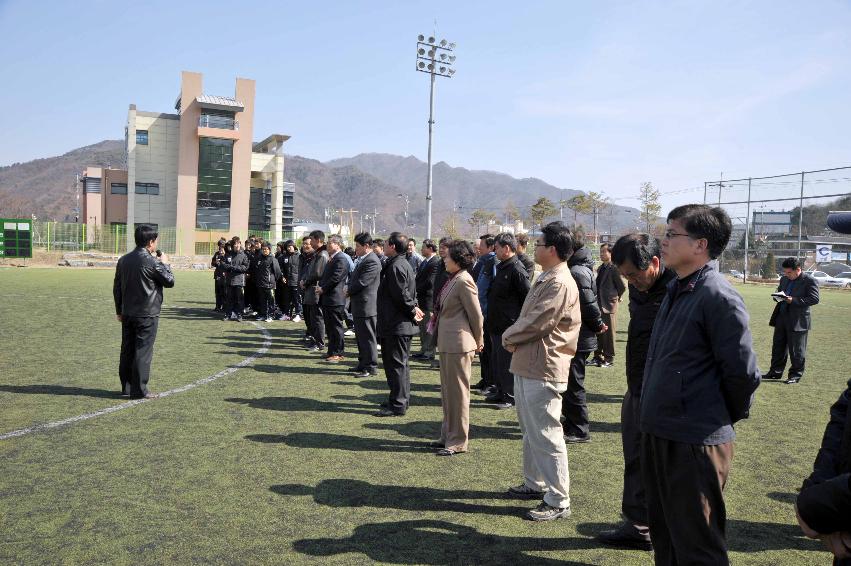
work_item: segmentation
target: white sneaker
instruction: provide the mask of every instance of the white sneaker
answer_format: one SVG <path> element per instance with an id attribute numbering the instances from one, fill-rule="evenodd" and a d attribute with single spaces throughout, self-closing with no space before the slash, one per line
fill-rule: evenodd
<path id="1" fill-rule="evenodd" d="M 351 337 L 355 335 L 354 331 L 350 329 L 349 329 L 344 332 L 344 336 L 349 337 Z"/>
<path id="2" fill-rule="evenodd" d="M 301 316 L 297 315 L 291 320 L 294 322 L 301 322 L 302 320 Z"/>

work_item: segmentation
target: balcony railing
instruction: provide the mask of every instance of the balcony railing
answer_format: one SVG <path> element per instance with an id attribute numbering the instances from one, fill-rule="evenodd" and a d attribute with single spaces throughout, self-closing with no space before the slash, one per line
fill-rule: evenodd
<path id="1" fill-rule="evenodd" d="M 223 116 L 203 114 L 199 117 L 198 127 L 204 127 L 233 130 L 239 130 L 239 121 L 234 119 Z"/>

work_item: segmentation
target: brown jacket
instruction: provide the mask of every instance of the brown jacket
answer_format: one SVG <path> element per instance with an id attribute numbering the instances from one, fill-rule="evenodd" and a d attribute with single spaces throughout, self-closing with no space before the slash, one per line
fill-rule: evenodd
<path id="1" fill-rule="evenodd" d="M 599 305 L 603 313 L 610 314 L 616 313 L 620 299 L 624 293 L 626 289 L 617 267 L 616 268 L 612 262 L 603 263 L 598 267 L 597 280 L 597 295 Z"/>
<path id="2" fill-rule="evenodd" d="M 523 377 L 563 383 L 568 381 L 569 366 L 576 352 L 581 322 L 579 294 L 576 284 L 564 262 L 539 276 L 526 297 L 518 320 L 503 333 L 503 346 L 515 346 L 510 369 L 512 373 Z"/>
<path id="3" fill-rule="evenodd" d="M 461 353 L 474 351 L 483 344 L 483 317 L 479 303 L 477 288 L 470 274 L 463 270 L 446 283 L 447 291 L 442 298 L 441 309 L 437 326 L 437 351 L 443 353 Z"/>

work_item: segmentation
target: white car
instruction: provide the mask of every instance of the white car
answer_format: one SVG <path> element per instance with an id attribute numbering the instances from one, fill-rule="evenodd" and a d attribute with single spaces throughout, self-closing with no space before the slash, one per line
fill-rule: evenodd
<path id="1" fill-rule="evenodd" d="M 822 271 L 813 271 L 808 273 L 823 287 L 844 287 L 848 280 L 833 277 Z"/>
<path id="2" fill-rule="evenodd" d="M 824 283 L 825 286 L 830 287 L 837 287 L 847 289 L 851 289 L 851 272 L 844 272 L 838 274 L 834 277 Z"/>

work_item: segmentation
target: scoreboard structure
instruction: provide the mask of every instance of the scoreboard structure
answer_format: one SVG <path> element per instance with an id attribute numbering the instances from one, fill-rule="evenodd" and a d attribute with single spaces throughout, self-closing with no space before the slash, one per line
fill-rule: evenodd
<path id="1" fill-rule="evenodd" d="M 2 231 L 0 231 L 0 258 L 32 258 L 32 219 L 0 219 L 0 227 L 2 227 Z"/>

